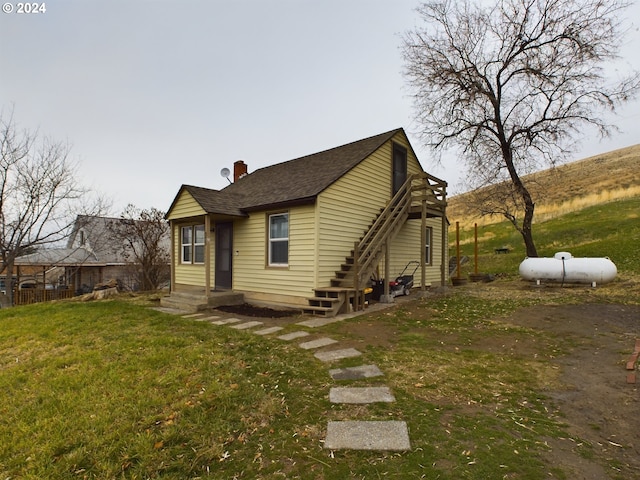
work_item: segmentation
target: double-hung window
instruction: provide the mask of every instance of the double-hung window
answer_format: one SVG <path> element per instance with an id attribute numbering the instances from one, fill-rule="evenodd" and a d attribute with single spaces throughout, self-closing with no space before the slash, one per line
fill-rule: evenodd
<path id="1" fill-rule="evenodd" d="M 268 266 L 288 266 L 289 244 L 289 213 L 280 213 L 269 215 L 269 223 L 268 227 L 269 231 L 268 246 Z"/>
<path id="2" fill-rule="evenodd" d="M 194 225 L 192 226 L 185 226 L 181 228 L 181 263 L 191 264 L 189 263 L 200 264 L 204 263 L 205 257 L 205 225 Z"/>
<path id="3" fill-rule="evenodd" d="M 432 227 L 426 227 L 425 236 L 425 265 L 432 265 L 433 259 L 432 253 L 433 229 Z"/>

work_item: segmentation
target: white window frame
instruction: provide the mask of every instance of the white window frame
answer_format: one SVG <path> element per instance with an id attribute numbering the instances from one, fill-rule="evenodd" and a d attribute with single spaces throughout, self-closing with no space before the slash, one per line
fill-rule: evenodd
<path id="1" fill-rule="evenodd" d="M 433 227 L 427 226 L 425 230 L 425 265 L 433 265 Z"/>
<path id="2" fill-rule="evenodd" d="M 205 264 L 205 255 L 206 233 L 204 224 L 193 225 L 193 264 Z M 202 233 L 201 237 L 201 241 L 198 241 L 198 234 L 200 231 Z M 199 260 L 199 256 L 201 256 L 201 260 Z"/>
<path id="3" fill-rule="evenodd" d="M 270 267 L 288 267 L 289 265 L 289 213 L 287 212 L 281 212 L 268 215 L 267 230 L 268 228 L 267 265 Z M 272 229 L 272 220 L 277 217 L 286 217 L 287 223 L 287 233 L 286 237 L 277 237 L 273 238 L 271 235 Z M 286 242 L 287 246 L 287 258 L 286 262 L 272 262 L 272 244 L 280 242 Z"/>
<path id="4" fill-rule="evenodd" d="M 193 233 L 192 226 L 182 226 L 180 229 L 181 258 L 181 264 L 191 264 L 193 259 L 193 254 L 192 239 Z M 189 232 L 189 238 L 188 242 L 185 242 L 185 232 Z M 184 252 L 188 252 L 188 259 Z"/>
<path id="5" fill-rule="evenodd" d="M 206 239 L 205 224 L 198 224 L 196 225 L 182 226 L 180 229 L 181 262 L 181 264 L 205 264 L 205 249 Z M 201 241 L 196 241 L 198 231 L 202 232 Z M 185 232 L 189 232 L 189 237 L 187 242 L 185 242 Z M 202 261 L 197 261 L 198 255 L 202 255 Z M 188 252 L 188 256 L 184 254 Z"/>

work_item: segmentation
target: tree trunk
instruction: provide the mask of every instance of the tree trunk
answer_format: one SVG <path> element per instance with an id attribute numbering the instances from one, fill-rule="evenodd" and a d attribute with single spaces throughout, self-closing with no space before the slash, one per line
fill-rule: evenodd
<path id="1" fill-rule="evenodd" d="M 12 257 L 8 257 L 6 261 L 5 266 L 5 279 L 5 286 L 7 299 L 7 303 L 10 307 L 14 305 L 14 284 L 13 279 L 14 261 Z M 16 288 L 18 288 L 18 284 L 16 281 Z"/>
<path id="2" fill-rule="evenodd" d="M 532 227 L 532 223 L 535 205 L 532 201 L 527 189 L 523 185 L 523 188 L 527 195 L 523 194 L 523 198 L 525 202 L 525 215 L 523 221 L 521 233 L 525 244 L 527 257 L 537 257 L 538 255 L 536 247 L 533 240 Z"/>
<path id="3" fill-rule="evenodd" d="M 526 257 L 536 257 L 538 256 L 532 233 L 532 227 L 535 205 L 530 193 L 519 176 L 513 162 L 513 156 L 510 145 L 504 140 L 502 142 L 502 152 L 503 158 L 513 184 L 517 192 L 522 198 L 525 208 L 525 212 L 520 231 L 525 244 L 526 252 Z"/>

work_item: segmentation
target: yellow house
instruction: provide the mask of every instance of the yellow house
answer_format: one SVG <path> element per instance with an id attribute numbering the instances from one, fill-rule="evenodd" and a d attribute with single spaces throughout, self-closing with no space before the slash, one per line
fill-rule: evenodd
<path id="1" fill-rule="evenodd" d="M 329 315 L 362 307 L 362 290 L 370 284 L 370 277 L 394 279 L 411 260 L 419 262 L 414 286 L 422 288 L 446 283 L 448 274 L 446 253 L 446 183 L 424 172 L 402 128 L 248 173 L 243 161 L 234 164 L 234 183 L 221 190 L 182 185 L 166 215 L 171 227 L 172 250 L 171 295 L 163 300 L 164 305 L 189 294 L 204 305 L 212 305 L 223 292 L 239 293 L 247 303 L 295 306 L 303 310 Z M 387 289 L 382 300 L 393 301 Z"/>

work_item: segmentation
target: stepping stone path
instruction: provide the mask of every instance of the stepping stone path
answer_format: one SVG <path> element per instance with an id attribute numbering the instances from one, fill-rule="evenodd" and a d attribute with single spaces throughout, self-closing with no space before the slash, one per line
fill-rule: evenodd
<path id="1" fill-rule="evenodd" d="M 411 449 L 406 422 L 402 421 L 329 421 L 327 429 L 327 435 L 324 448 L 334 450 L 344 449 L 361 450 L 382 450 L 405 451 Z"/>
<path id="2" fill-rule="evenodd" d="M 324 362 L 329 362 L 342 359 L 356 357 L 362 355 L 362 353 L 356 349 L 352 348 L 343 349 L 330 351 L 317 352 L 314 356 L 318 359 Z"/>
<path id="3" fill-rule="evenodd" d="M 384 402 L 388 403 L 395 402 L 395 398 L 387 386 L 382 387 L 335 387 L 330 389 L 329 398 L 331 403 L 364 404 L 380 402 Z"/>
<path id="4" fill-rule="evenodd" d="M 354 421 L 328 421 L 324 449 L 335 450 L 356 450 L 405 451 L 411 449 L 407 425 L 405 421 Z M 395 402 L 395 398 L 387 386 L 341 387 L 331 387 L 329 394 L 330 402 L 338 404 L 363 404 Z M 360 365 L 362 366 L 329 369 L 329 374 L 333 380 L 360 380 L 384 376 L 383 372 L 375 365 Z M 260 321 L 245 321 L 233 317 L 220 319 L 216 316 L 209 316 L 199 313 L 182 316 L 199 321 L 208 321 L 212 324 L 220 326 L 226 325 L 238 330 L 249 330 L 264 324 Z M 341 348 L 343 349 L 317 351 L 313 356 L 319 360 L 326 363 L 361 356 L 363 353 L 354 348 Z M 326 336 L 299 343 L 299 347 L 306 350 L 320 349 L 339 342 Z M 311 328 L 321 327 L 345 319 L 339 316 L 330 318 L 318 317 L 296 323 L 300 326 Z M 277 336 L 280 340 L 291 341 L 310 336 L 309 332 L 300 330 Z M 282 331 L 283 327 L 274 326 L 251 331 L 257 335 L 269 335 Z"/>
<path id="5" fill-rule="evenodd" d="M 241 320 L 237 318 L 228 318 L 220 320 L 217 321 L 213 321 L 212 324 L 217 325 L 228 325 L 241 322 Z"/>
<path id="6" fill-rule="evenodd" d="M 258 335 L 267 335 L 278 332 L 278 331 L 283 330 L 283 327 L 279 327 L 275 326 L 256 331 L 252 332 Z"/>
<path id="7" fill-rule="evenodd" d="M 333 369 L 329 371 L 330 376 L 335 380 L 354 380 L 375 377 L 383 375 L 382 371 L 375 365 L 364 365 L 356 367 L 350 367 L 339 369 Z"/>
<path id="8" fill-rule="evenodd" d="M 305 337 L 310 335 L 308 332 L 304 331 L 296 331 L 291 333 L 282 335 L 277 337 L 277 338 L 282 340 L 289 341 L 300 338 Z"/>
<path id="9" fill-rule="evenodd" d="M 301 343 L 300 342 L 299 347 L 306 350 L 318 348 L 326 346 L 333 344 L 338 343 L 336 340 L 329 338 L 325 337 L 319 339 Z"/>
<path id="10" fill-rule="evenodd" d="M 239 330 L 243 330 L 252 328 L 258 326 L 263 325 L 263 322 L 257 321 L 250 321 L 246 322 L 233 325 L 230 327 Z"/>

